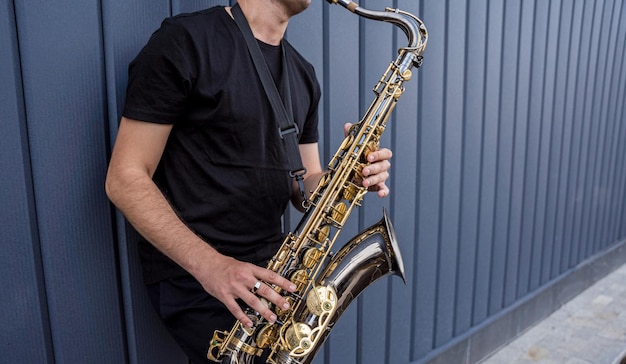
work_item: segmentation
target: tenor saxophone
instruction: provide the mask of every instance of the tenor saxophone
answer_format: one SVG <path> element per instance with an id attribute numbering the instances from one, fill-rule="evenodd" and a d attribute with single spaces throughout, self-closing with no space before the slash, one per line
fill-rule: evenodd
<path id="1" fill-rule="evenodd" d="M 389 66 L 373 89 L 376 96 L 363 118 L 349 129 L 346 137 L 328 165 L 328 171 L 305 202 L 305 213 L 294 231 L 289 233 L 278 251 L 269 262 L 267 268 L 292 281 L 298 288 L 292 293 L 283 291 L 279 286 L 273 288 L 290 302 L 290 309 L 282 310 L 265 301 L 276 313 L 278 318 L 275 323 L 269 323 L 257 312 L 247 311 L 254 324 L 249 329 L 238 322 L 228 331 L 215 331 L 207 355 L 208 359 L 225 364 L 251 364 L 256 357 L 263 356 L 269 364 L 302 364 L 311 362 L 338 319 L 354 299 L 367 287 L 379 278 L 396 274 L 405 281 L 403 262 L 392 225 L 384 208 L 382 219 L 350 240 L 335 254 L 332 249 L 351 212 L 360 205 L 367 191 L 361 184 L 368 154 L 378 149 L 381 136 L 391 113 L 404 90 L 403 83 L 411 78 L 413 67 L 420 67 L 428 36 L 426 28 L 421 20 L 407 12 L 390 8 L 380 11 L 366 10 L 354 2 L 345 0 L 327 0 L 328 2 L 341 5 L 357 15 L 370 19 L 389 22 L 399 27 L 408 38 L 408 45 L 398 49 L 398 56 Z"/>

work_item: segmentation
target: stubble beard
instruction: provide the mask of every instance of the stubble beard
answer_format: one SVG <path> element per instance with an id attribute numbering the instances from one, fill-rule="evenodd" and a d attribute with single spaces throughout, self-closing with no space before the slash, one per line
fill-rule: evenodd
<path id="1" fill-rule="evenodd" d="M 287 16 L 290 17 L 294 16 L 302 12 L 308 8 L 312 0 L 271 0 L 276 4 L 283 8 Z"/>

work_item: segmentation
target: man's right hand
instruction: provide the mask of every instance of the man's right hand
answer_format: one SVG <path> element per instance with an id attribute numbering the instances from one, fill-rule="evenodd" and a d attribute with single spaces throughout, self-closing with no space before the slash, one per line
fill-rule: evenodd
<path id="1" fill-rule="evenodd" d="M 245 326 L 249 327 L 253 324 L 251 320 L 243 311 L 236 300 L 240 299 L 251 308 L 259 313 L 272 324 L 277 318 L 274 312 L 263 302 L 262 297 L 283 310 L 289 309 L 289 305 L 286 299 L 269 286 L 274 285 L 292 293 L 296 288 L 294 284 L 277 273 L 250 263 L 242 262 L 230 257 L 218 254 L 211 257 L 204 267 L 192 273 L 207 292 L 222 302 L 234 316 L 238 320 Z"/>

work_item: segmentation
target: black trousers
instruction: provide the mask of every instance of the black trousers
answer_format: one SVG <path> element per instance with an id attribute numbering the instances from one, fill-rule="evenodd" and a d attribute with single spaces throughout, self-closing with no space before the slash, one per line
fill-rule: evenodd
<path id="1" fill-rule="evenodd" d="M 234 317 L 221 302 L 206 292 L 198 281 L 190 275 L 171 278 L 147 285 L 148 292 L 151 302 L 168 330 L 186 354 L 194 364 L 201 364 L 214 363 L 206 358 L 211 338 L 215 330 L 230 330 L 236 321 Z M 266 266 L 269 259 L 278 249 L 280 242 L 266 246 L 238 259 L 254 263 L 260 266 Z M 255 359 L 255 364 L 266 363 L 265 357 Z"/>
<path id="2" fill-rule="evenodd" d="M 167 279 L 147 286 L 151 302 L 167 328 L 181 348 L 194 364 L 214 363 L 206 358 L 210 340 L 215 330 L 230 330 L 235 323 L 235 319 L 221 302 L 207 293 L 197 281 L 192 276 L 185 276 Z"/>

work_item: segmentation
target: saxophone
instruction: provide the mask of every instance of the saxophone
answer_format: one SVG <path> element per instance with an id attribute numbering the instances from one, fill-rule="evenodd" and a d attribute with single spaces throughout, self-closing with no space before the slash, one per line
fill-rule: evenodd
<path id="1" fill-rule="evenodd" d="M 384 208 L 382 219 L 350 240 L 335 254 L 331 250 L 350 214 L 361 202 L 368 190 L 361 185 L 363 167 L 367 166 L 367 155 L 379 148 L 379 142 L 389 117 L 404 89 L 403 83 L 412 77 L 412 67 L 420 67 L 428 36 L 427 31 L 421 20 L 408 12 L 388 8 L 383 11 L 369 11 L 350 0 L 326 0 L 330 3 L 338 4 L 363 17 L 392 23 L 403 30 L 408 39 L 408 45 L 399 49 L 397 59 L 390 64 L 373 90 L 376 97 L 359 123 L 353 125 L 328 166 L 328 171 L 305 202 L 305 213 L 294 231 L 287 235 L 281 247 L 268 264 L 267 268 L 292 281 L 297 287 L 294 293 L 284 292 L 279 286 L 274 289 L 285 297 L 291 306 L 288 310 L 272 307 L 278 318 L 272 325 L 256 312 L 247 312 L 254 325 L 249 329 L 237 322 L 230 331 L 215 331 L 207 355 L 208 359 L 225 364 L 252 364 L 256 357 L 265 356 L 267 363 L 278 364 L 310 363 L 326 339 L 335 323 L 353 300 L 367 287 L 379 278 L 389 275 L 398 275 L 406 282 L 402 260 L 392 225 Z"/>

